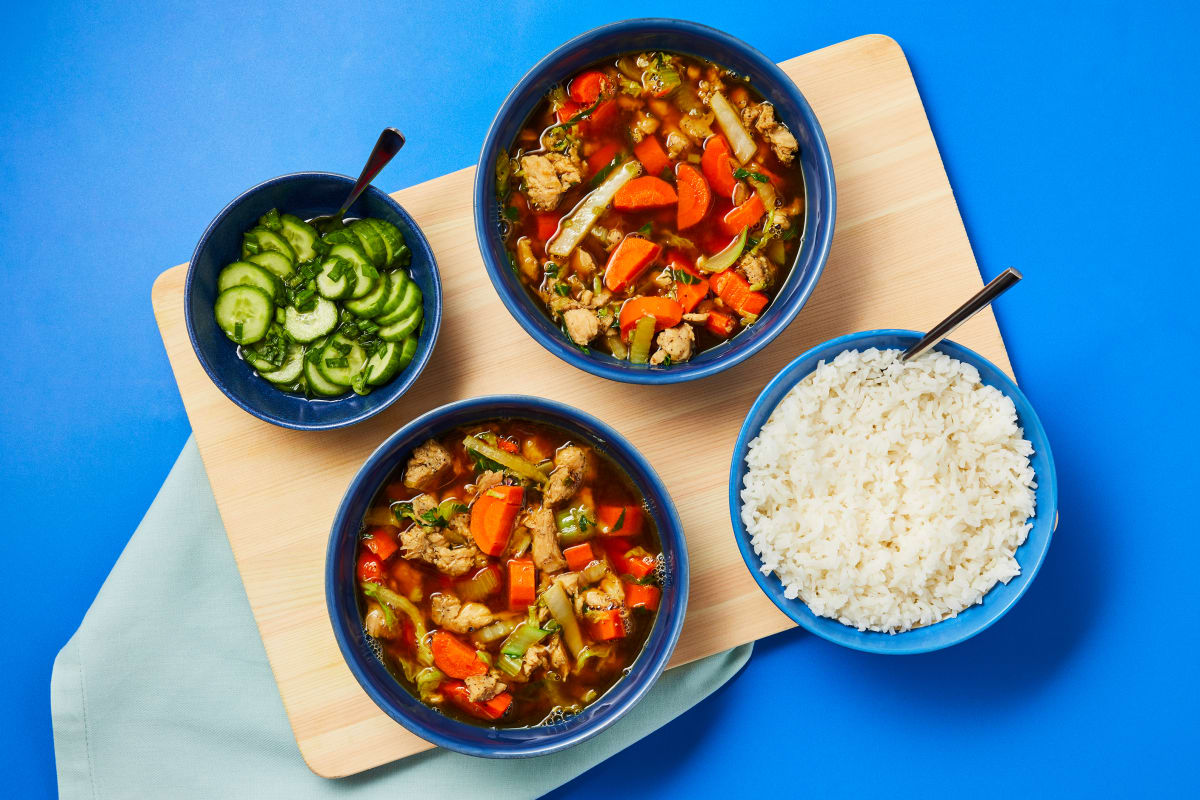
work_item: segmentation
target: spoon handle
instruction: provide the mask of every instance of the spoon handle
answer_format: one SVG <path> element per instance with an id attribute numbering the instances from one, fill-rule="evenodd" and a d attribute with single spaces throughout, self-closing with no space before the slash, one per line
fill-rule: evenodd
<path id="1" fill-rule="evenodd" d="M 401 148 L 405 142 L 404 136 L 398 130 L 389 127 L 383 130 L 378 139 L 358 179 L 344 204 L 338 213 L 339 217 L 343 216 L 354 203 L 363 191 Z"/>
<path id="2" fill-rule="evenodd" d="M 901 360 L 906 361 L 917 357 L 940 342 L 953 331 L 1022 279 L 1022 274 L 1011 266 L 995 278 L 974 296 L 935 326 L 919 341 L 903 353 Z"/>

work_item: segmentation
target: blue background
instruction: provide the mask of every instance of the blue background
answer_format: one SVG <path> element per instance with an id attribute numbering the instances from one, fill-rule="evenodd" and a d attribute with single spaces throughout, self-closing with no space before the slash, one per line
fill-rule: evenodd
<path id="1" fill-rule="evenodd" d="M 150 310 L 150 285 L 163 268 L 185 261 L 208 221 L 232 196 L 263 178 L 304 168 L 355 172 L 382 126 L 397 125 L 410 143 L 376 183 L 391 191 L 473 163 L 490 119 L 510 85 L 543 54 L 574 34 L 610 20 L 687 9 L 688 17 L 724 28 L 781 60 L 867 32 L 888 33 L 905 48 L 985 276 L 1013 263 L 1027 278 L 996 310 L 1021 384 L 1040 411 L 1058 461 L 1062 521 L 1041 574 L 1021 603 L 986 634 L 946 652 L 904 659 L 860 655 L 794 631 L 763 640 L 746 670 L 699 707 L 558 791 L 557 796 L 733 793 L 750 788 L 815 796 L 942 793 L 963 786 L 975 797 L 1005 794 L 1194 794 L 1200 690 L 1197 680 L 1197 444 L 1194 354 L 1199 105 L 1195 6 L 1117 3 L 898 4 L 577 3 L 553 8 L 511 2 L 458 10 L 433 2 L 371 8 L 354 3 L 278 5 L 222 2 L 175 6 L 30 3 L 6 10 L 0 32 L 0 298 L 6 389 L 0 417 L 0 498 L 7 522 L 0 546 L 0 774 L 15 796 L 52 796 L 55 784 L 47 689 L 53 657 L 74 630 L 185 441 L 189 429 Z"/>

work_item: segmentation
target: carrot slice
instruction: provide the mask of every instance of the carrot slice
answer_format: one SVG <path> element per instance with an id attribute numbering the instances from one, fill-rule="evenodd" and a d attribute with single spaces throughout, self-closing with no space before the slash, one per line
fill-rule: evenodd
<path id="1" fill-rule="evenodd" d="M 579 125 L 582 133 L 590 135 L 607 131 L 620 119 L 620 110 L 615 100 L 610 99 L 602 102 L 597 106 L 590 116 L 580 121 Z"/>
<path id="2" fill-rule="evenodd" d="M 506 547 L 523 500 L 523 488 L 514 486 L 496 486 L 477 498 L 472 506 L 470 524 L 472 536 L 479 547 L 485 554 L 496 556 L 501 555 Z"/>
<path id="3" fill-rule="evenodd" d="M 685 256 L 677 251 L 670 251 L 666 259 L 668 264 L 676 273 L 676 297 L 682 308 L 683 313 L 691 313 L 700 302 L 707 296 L 710 287 L 707 279 L 699 273 Z M 679 273 L 684 273 L 691 277 L 683 280 L 679 280 Z"/>
<path id="4" fill-rule="evenodd" d="M 725 338 L 731 336 L 735 327 L 735 321 L 732 316 L 718 311 L 710 311 L 708 318 L 705 323 L 705 328 L 710 332 L 717 336 Z"/>
<path id="5" fill-rule="evenodd" d="M 556 116 L 559 123 L 564 123 L 567 121 L 581 110 L 581 106 L 576 103 L 568 101 L 559 107 L 556 112 Z"/>
<path id="6" fill-rule="evenodd" d="M 448 676 L 461 679 L 469 676 L 486 674 L 488 666 L 479 659 L 475 649 L 464 643 L 452 634 L 440 630 L 433 633 L 431 639 L 431 649 L 435 665 Z"/>
<path id="7" fill-rule="evenodd" d="M 634 146 L 633 151 L 635 156 L 645 169 L 647 175 L 658 176 L 671 165 L 670 159 L 656 135 L 651 134 L 646 136 L 643 140 Z"/>
<path id="8" fill-rule="evenodd" d="M 611 141 L 599 146 L 592 154 L 587 157 L 587 162 L 589 174 L 594 175 L 609 165 L 620 151 L 621 145 L 615 141 Z"/>
<path id="9" fill-rule="evenodd" d="M 595 556 L 590 544 L 586 542 L 567 548 L 563 551 L 563 556 L 567 562 L 568 568 L 572 571 L 579 571 L 595 560 Z"/>
<path id="10" fill-rule="evenodd" d="M 367 531 L 368 537 L 363 540 L 364 545 L 382 561 L 386 561 L 399 549 L 393 532 L 399 529 L 389 526 L 374 526 Z"/>
<path id="11" fill-rule="evenodd" d="M 728 235 L 738 235 L 743 228 L 752 228 L 762 217 L 765 213 L 765 207 L 759 195 L 755 193 L 747 200 L 724 215 L 722 222 L 722 228 Z"/>
<path id="12" fill-rule="evenodd" d="M 528 608 L 536 598 L 536 577 L 534 565 L 531 561 L 523 559 L 513 559 L 508 561 L 508 597 L 510 610 L 522 611 Z"/>
<path id="13" fill-rule="evenodd" d="M 535 212 L 534 216 L 535 224 L 535 235 L 544 243 L 549 241 L 554 235 L 557 230 L 559 223 L 559 217 L 556 213 L 550 212 Z"/>
<path id="14" fill-rule="evenodd" d="M 620 292 L 636 281 L 649 266 L 657 259 L 661 252 L 661 246 L 642 237 L 630 234 L 626 236 L 613 251 L 608 260 L 605 271 L 605 285 L 610 291 Z"/>
<path id="15" fill-rule="evenodd" d="M 606 641 L 625 637 L 624 624 L 617 609 L 611 609 L 590 614 L 586 622 L 589 635 L 594 641 Z"/>
<path id="16" fill-rule="evenodd" d="M 619 536 L 623 537 L 640 535 L 643 527 L 643 511 L 641 506 L 633 505 L 600 505 L 595 508 L 599 531 L 602 536 Z"/>
<path id="17" fill-rule="evenodd" d="M 619 189 L 614 196 L 612 204 L 615 209 L 621 211 L 636 211 L 673 205 L 678 199 L 675 189 L 668 183 L 660 178 L 650 175 L 646 175 L 628 182 Z"/>
<path id="18" fill-rule="evenodd" d="M 643 316 L 652 316 L 656 319 L 655 330 L 661 330 L 678 325 L 682 317 L 682 308 L 678 302 L 670 298 L 659 296 L 640 296 L 625 301 L 619 314 L 619 322 L 622 338 L 627 340 L 633 328 Z"/>
<path id="19" fill-rule="evenodd" d="M 490 700 L 481 703 L 470 700 L 469 691 L 461 680 L 442 682 L 439 687 L 439 691 L 458 707 L 467 713 L 480 719 L 492 721 L 499 719 L 507 712 L 513 701 L 512 693 L 506 692 L 500 693 Z"/>
<path id="20" fill-rule="evenodd" d="M 746 314 L 759 314 L 770 300 L 766 295 L 760 292 L 751 290 L 748 282 L 734 270 L 730 269 L 720 273 L 709 280 L 713 289 L 726 305 L 738 312 Z"/>
<path id="21" fill-rule="evenodd" d="M 726 139 L 720 135 L 714 135 L 705 141 L 701 164 L 703 173 L 714 190 L 718 195 L 728 198 L 732 197 L 737 181 L 734 175 L 732 160 L 732 154 Z"/>
<path id="22" fill-rule="evenodd" d="M 595 70 L 580 74 L 571 81 L 568 88 L 568 94 L 572 100 L 584 106 L 591 106 L 599 99 L 602 94 L 608 95 L 612 94 L 612 83 L 610 78 L 602 72 Z"/>
<path id="23" fill-rule="evenodd" d="M 680 231 L 699 223 L 707 214 L 711 201 L 711 194 L 706 180 L 699 170 L 691 164 L 681 163 L 676 168 L 678 202 L 677 213 L 677 226 Z"/>
<path id="24" fill-rule="evenodd" d="M 626 605 L 631 608 L 645 608 L 651 611 L 657 610 L 661 595 L 661 590 L 656 586 L 627 582 L 623 582 Z"/>

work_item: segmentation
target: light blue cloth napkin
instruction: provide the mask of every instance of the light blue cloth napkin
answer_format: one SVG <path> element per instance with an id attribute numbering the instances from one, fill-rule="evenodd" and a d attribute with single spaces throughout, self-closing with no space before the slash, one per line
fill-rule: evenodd
<path id="1" fill-rule="evenodd" d="M 323 780 L 304 765 L 287 721 L 194 441 L 189 440 L 152 506 L 107 579 L 82 624 L 57 657 L 51 681 L 51 701 L 60 798 L 325 797 L 526 797 L 540 795 L 571 779 L 678 716 L 735 674 L 752 653 L 747 645 L 665 673 L 651 693 L 612 728 L 576 748 L 542 758 L 499 761 L 473 758 L 441 750 L 427 752 L 342 780 Z"/>

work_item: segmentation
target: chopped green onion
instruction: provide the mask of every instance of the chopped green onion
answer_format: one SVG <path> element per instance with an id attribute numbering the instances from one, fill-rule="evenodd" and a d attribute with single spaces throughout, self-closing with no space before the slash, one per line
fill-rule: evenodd
<path id="1" fill-rule="evenodd" d="M 520 216 L 519 210 L 513 206 L 506 206 L 504 209 L 504 216 L 511 221 L 517 221 Z"/>
<path id="2" fill-rule="evenodd" d="M 638 233 L 645 235 L 649 235 L 652 229 L 652 223 L 647 222 L 638 229 Z"/>
<path id="3" fill-rule="evenodd" d="M 348 359 L 344 357 L 339 357 L 335 358 L 328 358 L 324 359 L 324 362 L 327 367 L 334 368 L 343 368 L 348 367 Z"/>

